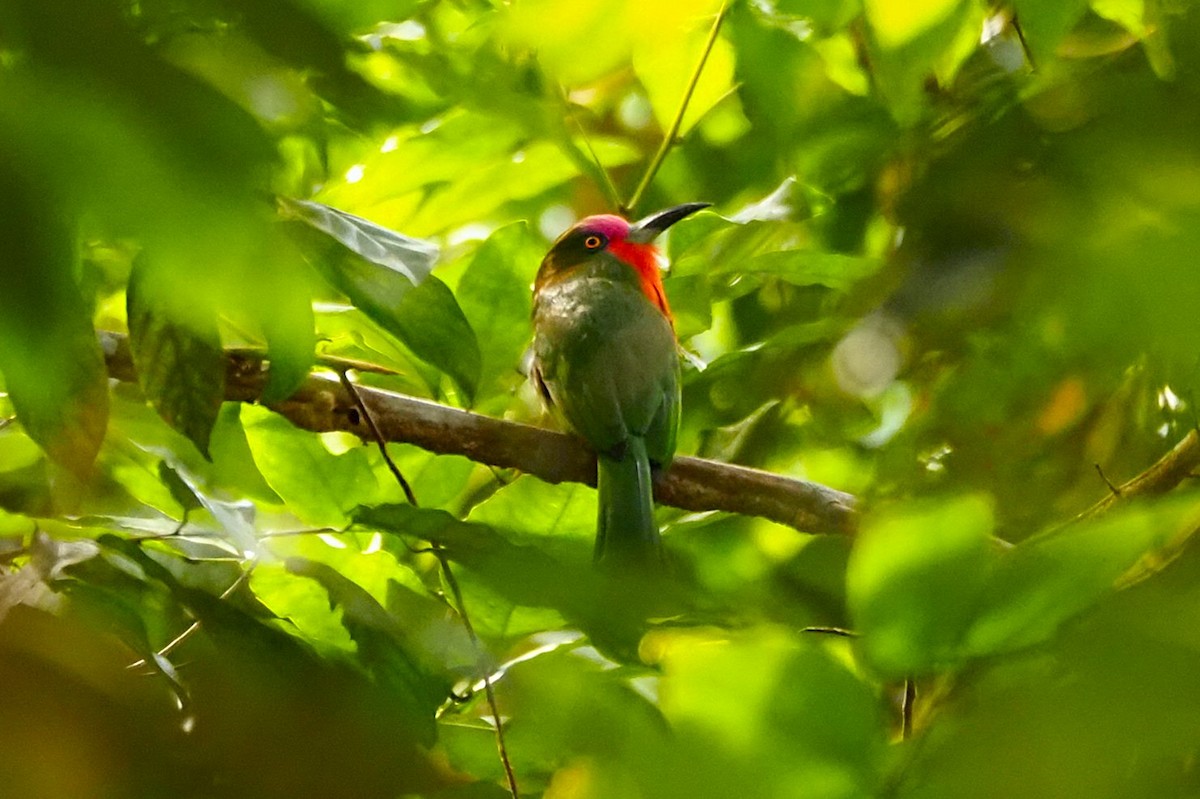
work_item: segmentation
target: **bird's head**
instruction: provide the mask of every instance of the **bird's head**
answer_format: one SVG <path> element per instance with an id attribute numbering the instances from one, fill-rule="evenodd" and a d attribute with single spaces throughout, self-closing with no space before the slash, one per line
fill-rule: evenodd
<path id="1" fill-rule="evenodd" d="M 543 260 L 535 282 L 535 292 L 565 273 L 606 254 L 629 266 L 639 277 L 643 293 L 670 318 L 670 313 L 662 287 L 655 238 L 674 223 L 703 208 L 708 207 L 710 203 L 688 203 L 660 211 L 631 224 L 620 216 L 605 214 L 588 216 L 573 225 L 557 239 Z"/>

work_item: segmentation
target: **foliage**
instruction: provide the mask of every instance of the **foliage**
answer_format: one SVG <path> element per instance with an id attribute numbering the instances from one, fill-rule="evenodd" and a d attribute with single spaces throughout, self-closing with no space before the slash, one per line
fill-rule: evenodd
<path id="1" fill-rule="evenodd" d="M 699 199 L 715 205 L 672 229 L 666 289 L 687 351 L 680 451 L 822 482 L 861 497 L 863 529 L 855 539 L 809 534 L 750 518 L 658 509 L 675 574 L 660 584 L 616 583 L 589 567 L 595 494 L 392 443 L 386 448 L 421 505 L 411 506 L 373 441 L 302 431 L 266 406 L 285 400 L 311 371 L 343 358 L 376 365 L 356 380 L 493 415 L 540 424 L 538 402 L 521 373 L 532 276 L 549 241 L 573 219 L 628 200 L 678 111 L 720 4 L 651 1 L 331 0 L 9 0 L 0 7 L 0 415 L 0 746 L 0 784 L 15 797 L 507 796 L 483 674 L 491 674 L 512 768 L 523 795 L 552 797 L 1189 796 L 1197 793 L 1198 661 L 1194 490 L 1119 499 L 1109 513 L 1074 519 L 1115 481 L 1139 474 L 1195 426 L 1200 253 L 1200 15 L 1186 0 L 741 0 L 731 2 L 670 151 L 636 212 Z M 222 346 L 263 349 L 271 366 L 261 405 L 228 401 Z M 139 382 L 109 380 L 97 329 L 128 333 Z M 907 679 L 916 689 L 911 719 L 900 708 Z"/>

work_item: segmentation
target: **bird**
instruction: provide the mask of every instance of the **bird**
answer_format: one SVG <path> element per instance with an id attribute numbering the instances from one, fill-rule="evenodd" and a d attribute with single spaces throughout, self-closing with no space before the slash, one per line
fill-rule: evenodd
<path id="1" fill-rule="evenodd" d="M 596 453 L 598 508 L 594 561 L 606 568 L 655 571 L 665 564 L 658 528 L 653 515 L 653 474 L 668 467 L 674 455 L 681 408 L 681 371 L 674 323 L 662 284 L 658 251 L 653 242 L 668 227 L 710 204 L 694 202 L 667 208 L 631 224 L 623 217 L 607 213 L 585 217 L 565 231 L 553 244 L 540 264 L 533 287 L 533 379 L 546 403 Z"/>

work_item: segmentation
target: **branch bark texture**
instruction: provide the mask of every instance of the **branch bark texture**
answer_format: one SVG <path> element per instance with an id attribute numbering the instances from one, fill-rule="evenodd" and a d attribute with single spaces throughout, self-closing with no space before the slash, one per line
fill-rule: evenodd
<path id="1" fill-rule="evenodd" d="M 359 385 L 357 390 L 386 441 L 408 443 L 439 454 L 456 454 L 495 467 L 516 469 L 552 483 L 577 482 L 595 485 L 596 473 L 595 456 L 579 439 L 559 432 L 490 417 L 377 388 Z M 654 486 L 657 502 L 695 512 L 718 510 L 762 517 L 810 533 L 852 534 L 857 526 L 856 497 L 825 486 L 746 467 L 681 455 Z M 370 427 L 337 376 L 314 373 L 286 400 L 269 406 L 298 426 L 315 432 L 346 431 L 370 441 Z M 265 385 L 268 366 L 260 355 L 244 351 L 227 351 L 226 399 L 255 403 Z M 136 375 L 125 336 L 105 332 L 102 337 L 109 374 L 120 381 L 136 381 Z"/>
<path id="2" fill-rule="evenodd" d="M 1090 519 L 1104 514 L 1119 504 L 1136 498 L 1156 496 L 1167 493 L 1193 474 L 1200 465 L 1200 432 L 1192 430 L 1177 444 L 1150 467 L 1130 480 L 1116 487 L 1116 490 L 1079 515 L 1076 520 Z"/>

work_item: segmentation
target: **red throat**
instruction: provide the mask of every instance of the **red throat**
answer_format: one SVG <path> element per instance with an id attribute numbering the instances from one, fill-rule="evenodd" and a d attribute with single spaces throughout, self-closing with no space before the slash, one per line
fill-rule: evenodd
<path id="1" fill-rule="evenodd" d="M 673 320 L 662 284 L 657 249 L 651 244 L 641 244 L 615 239 L 610 242 L 608 249 L 621 260 L 633 268 L 638 274 L 642 291 L 652 303 L 656 305 L 673 325 Z"/>

